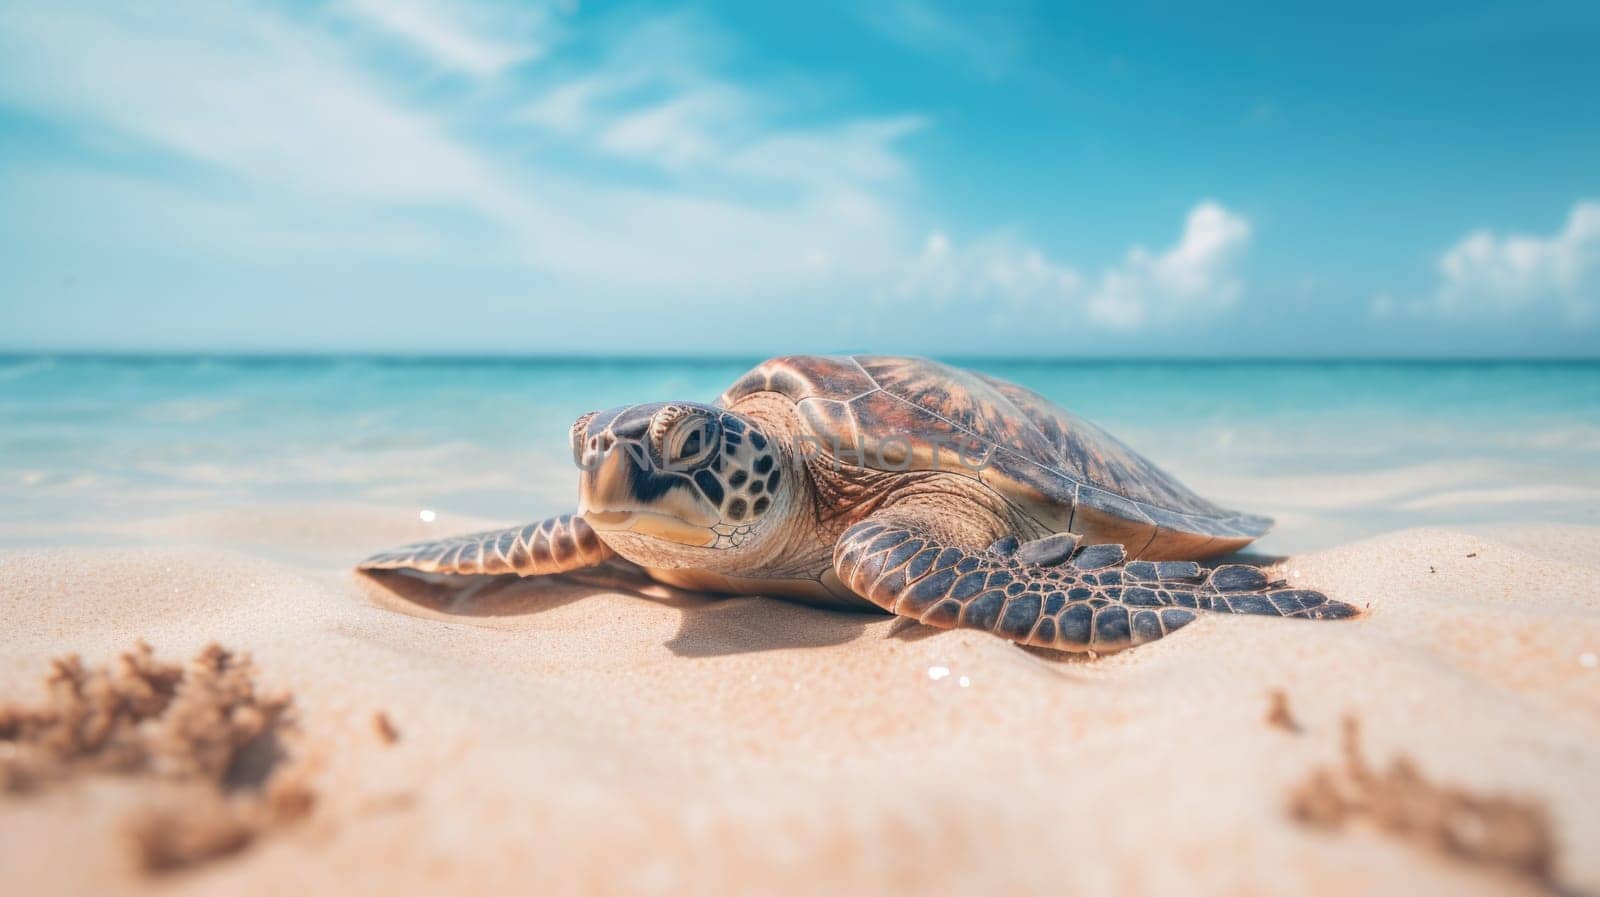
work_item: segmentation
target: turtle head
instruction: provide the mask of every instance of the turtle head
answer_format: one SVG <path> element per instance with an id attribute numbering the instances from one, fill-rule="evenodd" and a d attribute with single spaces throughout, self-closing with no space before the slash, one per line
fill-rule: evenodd
<path id="1" fill-rule="evenodd" d="M 707 405 L 675 402 L 630 406 L 584 415 L 574 425 L 571 436 L 574 459 L 581 471 L 579 512 L 614 550 L 639 564 L 657 567 L 715 566 L 709 562 L 716 556 L 744 556 L 768 534 L 791 503 L 789 476 L 777 447 L 755 421 L 742 415 Z"/>

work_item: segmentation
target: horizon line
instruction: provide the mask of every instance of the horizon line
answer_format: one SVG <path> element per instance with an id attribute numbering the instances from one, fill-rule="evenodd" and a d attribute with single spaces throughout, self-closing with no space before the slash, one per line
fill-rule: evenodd
<path id="1" fill-rule="evenodd" d="M 15 350 L 0 348 L 0 361 L 37 360 L 89 360 L 145 362 L 220 360 L 254 362 L 318 362 L 363 361 L 452 364 L 511 363 L 539 364 L 601 363 L 646 365 L 676 363 L 721 364 L 744 363 L 795 354 L 843 355 L 881 355 L 910 354 L 951 362 L 993 362 L 1019 364 L 1411 364 L 1600 364 L 1600 356 L 1534 356 L 1448 355 L 1427 356 L 1349 355 L 1150 356 L 1136 355 L 1015 355 L 867 352 L 795 352 L 772 354 L 693 354 L 549 352 L 400 352 L 361 350 L 132 350 L 48 349 Z"/>

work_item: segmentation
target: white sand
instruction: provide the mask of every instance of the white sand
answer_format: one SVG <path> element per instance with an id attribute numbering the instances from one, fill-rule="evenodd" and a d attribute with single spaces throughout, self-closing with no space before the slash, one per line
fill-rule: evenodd
<path id="1" fill-rule="evenodd" d="M 368 550 L 479 523 L 445 518 L 428 527 L 384 508 L 280 507 L 103 527 L 91 536 L 123 546 L 23 550 L 0 555 L 0 699 L 36 701 L 46 659 L 73 650 L 98 663 L 142 636 L 167 658 L 187 658 L 212 639 L 253 653 L 267 685 L 293 690 L 321 799 L 311 819 L 238 855 L 156 882 L 132 875 L 117 827 L 126 800 L 98 781 L 0 801 L 0 864 L 9 894 L 156 892 L 441 894 L 491 887 L 513 892 L 760 893 L 1331 894 L 1530 894 L 1517 881 L 1432 854 L 1368 827 L 1333 833 L 1298 826 L 1285 811 L 1290 789 L 1337 756 L 1339 716 L 1358 714 L 1375 764 L 1405 752 L 1432 779 L 1490 793 L 1526 796 L 1547 805 L 1562 845 L 1560 875 L 1572 888 L 1600 894 L 1600 671 L 1579 662 L 1585 652 L 1600 654 L 1600 529 L 1572 526 L 1401 532 L 1289 559 L 1291 578 L 1371 609 L 1363 620 L 1338 624 L 1210 616 L 1157 643 L 1100 660 L 1045 657 L 978 633 L 937 631 L 886 618 L 837 614 L 761 599 L 722 600 L 557 581 L 409 588 L 410 599 L 346 569 Z M 1282 688 L 1305 732 L 1295 735 L 1264 723 L 1271 691 Z M 387 747 L 371 725 L 378 710 L 392 718 L 401 740 Z"/>

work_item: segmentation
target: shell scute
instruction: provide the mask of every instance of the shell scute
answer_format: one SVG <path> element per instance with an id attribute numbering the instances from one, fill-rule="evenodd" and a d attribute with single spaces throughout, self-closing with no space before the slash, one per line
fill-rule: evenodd
<path id="1" fill-rule="evenodd" d="M 1134 557 L 1183 556 L 1240 545 L 1260 535 L 1271 524 L 1268 519 L 1226 510 L 1202 498 L 1110 434 L 1030 390 L 1001 379 L 918 358 L 882 356 L 790 356 L 769 360 L 742 377 L 719 400 L 727 408 L 756 391 L 776 392 L 791 399 L 812 443 L 800 451 L 821 453 L 846 464 L 886 471 L 949 471 L 977 478 L 1049 527 L 1088 533 L 1126 545 Z"/>

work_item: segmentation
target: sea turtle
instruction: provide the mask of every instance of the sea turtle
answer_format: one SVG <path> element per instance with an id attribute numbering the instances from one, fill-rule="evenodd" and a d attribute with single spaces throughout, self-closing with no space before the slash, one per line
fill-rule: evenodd
<path id="1" fill-rule="evenodd" d="M 918 358 L 867 356 L 791 356 L 769 360 L 744 375 L 712 405 L 678 402 L 630 405 L 582 416 L 571 429 L 572 452 L 580 470 L 579 511 L 525 526 L 414 545 L 370 558 L 360 568 L 471 574 L 550 575 L 600 564 L 615 554 L 638 565 L 657 581 L 694 590 L 775 596 L 831 607 L 880 609 L 939 627 L 981 629 L 1022 644 L 1068 651 L 1112 651 L 1162 638 L 1206 610 L 1324 620 L 1356 616 L 1355 607 L 1269 578 L 1253 566 L 1231 564 L 1205 570 L 1195 561 L 1237 550 L 1268 530 L 1270 519 L 1223 509 L 1195 494 L 1106 432 L 1024 388 L 997 378 Z"/>

